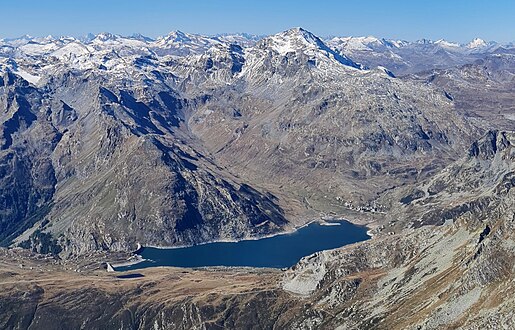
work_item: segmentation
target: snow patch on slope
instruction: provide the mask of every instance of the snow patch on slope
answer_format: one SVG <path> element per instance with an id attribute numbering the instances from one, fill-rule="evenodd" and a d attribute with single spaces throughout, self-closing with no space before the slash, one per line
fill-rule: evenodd
<path id="1" fill-rule="evenodd" d="M 442 47 L 447 48 L 452 48 L 450 49 L 456 48 L 460 48 L 460 44 L 452 42 L 446 41 L 448 40 L 441 39 L 434 42 L 434 43 Z"/>
<path id="2" fill-rule="evenodd" d="M 37 85 L 41 78 L 41 77 L 34 75 L 28 72 L 18 68 L 16 71 L 12 71 L 16 74 L 21 77 L 25 80 L 34 85 Z"/>
<path id="3" fill-rule="evenodd" d="M 268 43 L 272 49 L 281 55 L 285 55 L 288 53 L 303 49 L 308 50 L 313 50 L 317 48 L 320 48 L 321 40 L 309 32 L 301 28 L 294 28 L 281 33 L 276 34 L 267 38 Z"/>

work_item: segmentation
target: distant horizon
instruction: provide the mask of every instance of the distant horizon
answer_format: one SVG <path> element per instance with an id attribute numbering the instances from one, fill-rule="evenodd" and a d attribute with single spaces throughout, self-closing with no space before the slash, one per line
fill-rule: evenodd
<path id="1" fill-rule="evenodd" d="M 442 39 L 463 43 L 478 38 L 504 43 L 515 41 L 515 21 L 512 16 L 515 11 L 515 2 L 508 0 L 485 1 L 481 0 L 435 0 L 428 3 L 409 0 L 365 0 L 358 2 L 328 0 L 315 3 L 307 0 L 262 0 L 258 2 L 245 2 L 237 0 L 193 0 L 189 1 L 169 0 L 155 0 L 147 2 L 120 0 L 96 0 L 65 2 L 58 0 L 26 0 L 22 2 L 6 1 L 0 4 L 0 11 L 4 14 L 0 23 L 0 38 L 15 38 L 26 34 L 42 36 L 51 35 L 82 36 L 90 33 L 97 34 L 104 31 L 120 35 L 139 33 L 154 38 L 175 30 L 186 31 L 193 34 L 211 35 L 243 32 L 256 35 L 270 35 L 292 27 L 301 26 L 319 36 L 378 36 L 385 39 L 398 40 Z"/>
<path id="2" fill-rule="evenodd" d="M 174 32 L 181 32 L 187 34 L 208 37 L 216 37 L 226 35 L 247 35 L 259 38 L 263 38 L 289 30 L 294 28 L 298 28 L 298 26 L 268 34 L 256 34 L 243 31 L 233 32 L 224 32 L 209 34 L 195 33 L 180 29 L 171 30 L 161 35 L 153 36 L 137 32 L 127 34 L 115 33 L 108 31 L 101 31 L 96 33 L 90 32 L 78 35 L 69 34 L 51 35 L 53 34 L 43 35 L 32 35 L 28 33 L 13 37 L 5 37 L 0 34 L 0 40 L 5 40 L 5 41 L 22 39 L 25 37 L 39 39 L 43 39 L 49 37 L 56 39 L 70 37 L 77 39 L 87 38 L 89 36 L 97 36 L 104 33 L 108 33 L 117 36 L 128 38 L 138 35 L 155 40 L 165 37 Z M 424 37 L 416 39 L 389 38 L 378 35 L 346 35 L 342 34 L 320 35 L 308 29 L 301 27 L 301 28 L 310 32 L 322 39 L 325 40 L 333 38 L 364 38 L 371 37 L 379 39 L 399 41 L 414 42 L 425 40 L 435 42 L 442 40 L 452 43 L 457 43 L 461 45 L 465 45 L 478 38 L 483 40 L 486 42 L 493 42 L 502 44 L 515 43 L 515 40 L 501 41 L 488 39 L 484 39 L 480 37 L 475 37 L 464 42 L 442 38 L 430 38 Z"/>

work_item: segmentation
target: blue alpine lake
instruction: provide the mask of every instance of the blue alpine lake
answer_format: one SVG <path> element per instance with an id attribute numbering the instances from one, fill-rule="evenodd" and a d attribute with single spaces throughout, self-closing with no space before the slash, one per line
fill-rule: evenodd
<path id="1" fill-rule="evenodd" d="M 369 239 L 366 227 L 355 225 L 346 221 L 329 221 L 324 223 L 313 222 L 293 232 L 255 240 L 246 240 L 234 242 L 216 242 L 186 247 L 174 248 L 158 248 L 144 247 L 137 253 L 146 260 L 139 263 L 127 266 L 114 267 L 118 271 L 122 271 L 161 266 L 189 267 L 224 266 L 242 266 L 279 268 L 290 267 L 296 263 L 303 257 L 319 251 L 337 248 L 349 244 Z"/>

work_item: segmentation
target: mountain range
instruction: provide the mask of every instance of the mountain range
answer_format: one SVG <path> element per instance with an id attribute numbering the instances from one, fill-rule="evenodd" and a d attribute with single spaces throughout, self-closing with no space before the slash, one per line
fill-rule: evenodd
<path id="1" fill-rule="evenodd" d="M 86 43 L 67 38 L 35 40 L 12 47 L 3 62 L 3 160 L 8 174 L 4 178 L 6 193 L 3 239 L 36 244 L 31 234 L 50 234 L 54 243 L 72 254 L 98 249 L 131 250 L 137 242 L 147 245 L 191 244 L 207 240 L 239 238 L 282 230 L 284 226 L 300 224 L 319 212 L 342 212 L 346 203 L 366 204 L 383 190 L 425 175 L 459 155 L 459 151 L 469 144 L 477 133 L 468 121 L 454 113 L 452 101 L 442 92 L 411 81 L 398 79 L 385 68 L 369 69 L 327 46 L 320 38 L 299 27 L 265 38 L 246 48 L 215 39 L 175 32 L 155 41 L 121 37 L 103 32 Z M 18 161 L 26 163 L 26 174 L 22 179 L 25 194 L 21 194 L 15 184 L 21 179 Z M 228 213 L 214 212 L 221 207 Z"/>
<path id="2" fill-rule="evenodd" d="M 61 322 L 67 327 L 187 328 L 231 327 L 290 328 L 483 328 L 513 325 L 514 259 L 513 150 L 515 125 L 515 45 L 475 40 L 464 46 L 442 40 L 409 42 L 363 37 L 320 38 L 299 27 L 268 36 L 234 35 L 203 36 L 176 31 L 154 40 L 141 35 L 126 37 L 105 33 L 80 37 L 0 39 L 0 241 L 4 258 L 3 292 L 12 292 L 34 273 L 16 264 L 31 264 L 43 280 L 23 288 L 27 295 L 0 295 L 0 326 L 36 327 Z M 140 246 L 180 246 L 216 241 L 260 237 L 293 229 L 312 220 L 326 217 L 346 219 L 369 227 L 374 239 L 306 257 L 285 272 L 265 270 L 184 270 L 184 277 L 174 270 L 149 270 L 141 281 L 114 287 L 101 269 L 101 262 L 117 256 L 127 257 Z M 89 313 L 75 319 L 61 318 L 59 296 L 66 296 L 67 310 L 88 307 Z M 235 284 L 222 294 L 214 287 L 199 285 L 202 280 Z M 142 299 L 149 290 L 159 297 L 160 286 L 172 292 L 160 300 Z M 45 272 L 52 273 L 69 287 L 51 286 Z M 102 297 L 114 307 L 101 312 L 98 297 Z M 168 288 L 169 275 L 184 286 Z M 95 287 L 98 275 L 105 282 Z"/>

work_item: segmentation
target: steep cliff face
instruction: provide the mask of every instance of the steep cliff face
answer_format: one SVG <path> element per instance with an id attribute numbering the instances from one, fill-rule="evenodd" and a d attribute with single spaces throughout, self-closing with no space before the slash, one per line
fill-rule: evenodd
<path id="1" fill-rule="evenodd" d="M 5 72 L 0 83 L 0 187 L 0 241 L 5 244 L 31 226 L 47 213 L 55 188 L 56 178 L 50 155 L 62 136 L 50 120 L 45 119 L 50 114 L 39 92 L 25 81 L 18 78 L 9 72 Z M 43 141 L 39 140 L 42 136 L 46 137 Z"/>
<path id="2" fill-rule="evenodd" d="M 158 89 L 146 94 L 126 90 L 123 85 L 105 83 L 101 77 L 91 74 L 84 81 L 84 76 L 69 73 L 56 77 L 46 85 L 47 92 L 27 86 L 26 82 L 10 75 L 11 83 L 4 87 L 3 113 L 2 188 L 2 238 L 4 245 L 14 242 L 41 252 L 61 252 L 61 255 L 80 254 L 93 250 L 130 251 L 136 247 L 136 243 L 165 246 L 189 244 L 217 239 L 235 239 L 278 231 L 287 224 L 284 214 L 273 195 L 262 193 L 227 174 L 211 159 L 196 151 L 194 143 L 183 126 L 182 102 L 173 91 Z"/>

